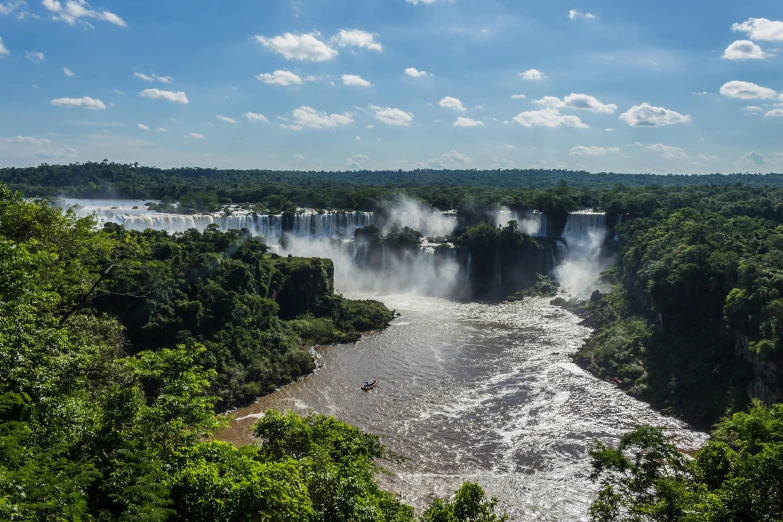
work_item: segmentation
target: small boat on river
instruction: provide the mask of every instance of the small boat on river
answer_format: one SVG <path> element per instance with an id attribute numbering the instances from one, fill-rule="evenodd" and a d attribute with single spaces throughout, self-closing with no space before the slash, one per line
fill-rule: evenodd
<path id="1" fill-rule="evenodd" d="M 376 380 L 370 380 L 366 382 L 362 385 L 361 389 L 365 391 L 368 391 L 372 389 L 376 386 L 377 382 Z"/>

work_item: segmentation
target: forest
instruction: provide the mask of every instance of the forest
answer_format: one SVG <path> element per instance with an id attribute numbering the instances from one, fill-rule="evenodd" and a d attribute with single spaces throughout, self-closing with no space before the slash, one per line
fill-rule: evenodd
<path id="1" fill-rule="evenodd" d="M 210 210 L 228 202 L 252 202 L 268 210 L 295 211 L 297 206 L 378 210 L 384 201 L 403 193 L 442 209 L 457 208 L 461 222 L 453 240 L 460 247 L 501 249 L 519 257 L 538 248 L 538 242 L 510 225 L 500 229 L 486 223 L 486 209 L 499 206 L 548 212 L 560 230 L 569 211 L 592 207 L 605 211 L 617 236 L 604 245 L 616 262 L 602 277 L 609 290 L 582 304 L 586 323 L 595 331 L 574 358 L 579 365 L 661 410 L 713 432 L 713 438 L 690 460 L 657 429 L 644 425 L 625 435 L 616 448 L 595 442 L 590 454 L 600 492 L 589 513 L 593 520 L 779 520 L 783 515 L 783 197 L 779 176 L 648 176 L 530 171 L 383 173 L 294 173 L 170 170 L 107 163 L 1 170 L 0 215 L 0 370 L 6 377 L 0 387 L 0 519 L 17 520 L 414 520 L 413 510 L 379 487 L 375 477 L 384 460 L 399 458 L 384 449 L 380 439 L 327 416 L 269 412 L 254 426 L 260 445 L 238 448 L 208 439 L 225 421 L 215 413 L 244 404 L 312 370 L 308 345 L 355 341 L 363 332 L 386 328 L 394 313 L 377 301 L 354 302 L 334 293 L 331 261 L 277 256 L 244 231 L 132 232 L 111 224 L 96 231 L 94 222 L 21 196 L 144 197 L 188 202 L 189 211 Z M 502 520 L 495 503 L 476 484 L 466 483 L 453 498 L 435 501 L 419 518 L 433 521 Z M 416 243 L 421 234 L 408 228 L 383 239 L 403 248 Z M 548 295 L 554 286 L 531 270 L 529 281 Z M 379 241 L 377 228 L 360 231 Z"/>

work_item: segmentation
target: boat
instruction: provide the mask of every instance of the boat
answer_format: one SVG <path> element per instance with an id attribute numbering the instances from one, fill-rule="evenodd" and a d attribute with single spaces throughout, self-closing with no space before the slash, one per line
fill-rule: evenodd
<path id="1" fill-rule="evenodd" d="M 376 386 L 377 382 L 376 380 L 369 380 L 371 381 L 367 381 L 362 385 L 361 389 L 365 391 L 368 391 L 372 389 Z"/>

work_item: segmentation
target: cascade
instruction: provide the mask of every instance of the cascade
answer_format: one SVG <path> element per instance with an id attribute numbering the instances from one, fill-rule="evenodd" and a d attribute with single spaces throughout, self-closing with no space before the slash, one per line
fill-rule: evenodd
<path id="1" fill-rule="evenodd" d="M 466 282 L 469 282 L 471 277 L 472 263 L 472 254 L 468 252 L 467 260 L 466 279 L 465 277 Z"/>

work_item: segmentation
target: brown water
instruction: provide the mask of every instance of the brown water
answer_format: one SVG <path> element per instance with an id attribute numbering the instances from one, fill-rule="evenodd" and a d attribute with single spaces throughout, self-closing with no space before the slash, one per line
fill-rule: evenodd
<path id="1" fill-rule="evenodd" d="M 590 333 L 575 316 L 540 299 L 505 304 L 457 303 L 437 298 L 403 295 L 374 296 L 402 314 L 387 330 L 364 337 L 358 344 L 323 347 L 315 352 L 321 369 L 235 413 L 231 426 L 219 438 L 239 444 L 252 442 L 250 426 L 268 408 L 326 413 L 384 437 L 387 447 L 410 458 L 405 464 L 388 466 L 396 475 L 382 479 L 386 488 L 400 493 L 404 500 L 421 508 L 435 495 L 446 496 L 466 480 L 477 481 L 501 501 L 501 506 L 516 520 L 587 520 L 587 508 L 597 488 L 589 481 L 588 443 L 595 438 L 612 443 L 636 424 L 647 423 L 665 428 L 683 450 L 693 450 L 707 438 L 675 420 L 663 416 L 606 383 L 588 375 L 569 360 Z M 377 378 L 378 386 L 367 393 L 360 390 L 362 381 Z"/>

